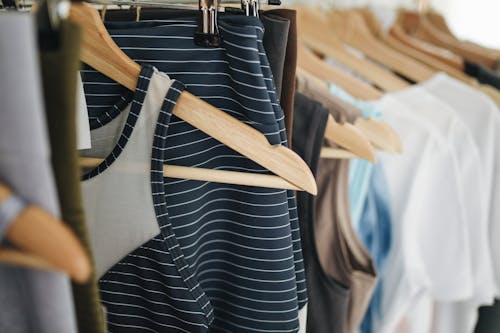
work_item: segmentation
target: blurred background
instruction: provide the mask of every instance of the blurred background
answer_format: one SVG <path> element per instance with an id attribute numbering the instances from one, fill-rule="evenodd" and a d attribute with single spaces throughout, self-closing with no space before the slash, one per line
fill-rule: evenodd
<path id="1" fill-rule="evenodd" d="M 458 37 L 478 43 L 489 47 L 500 48 L 500 0 L 431 0 L 427 1 L 431 8 L 444 15 L 448 23 L 454 34 Z M 282 0 L 284 4 L 305 3 L 316 3 L 317 5 L 330 7 L 333 6 L 341 8 L 367 6 L 376 10 L 379 15 L 386 15 L 398 8 L 416 9 L 419 5 L 425 5 L 424 1 L 412 0 L 310 0 L 306 1 Z"/>

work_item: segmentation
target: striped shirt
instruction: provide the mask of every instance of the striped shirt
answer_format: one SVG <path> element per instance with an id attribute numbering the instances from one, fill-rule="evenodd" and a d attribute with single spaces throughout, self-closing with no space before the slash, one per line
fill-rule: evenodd
<path id="1" fill-rule="evenodd" d="M 215 317 L 209 326 L 212 331 L 231 332 L 296 332 L 298 328 L 297 312 L 306 302 L 305 280 L 300 243 L 300 236 L 293 192 L 283 190 L 164 178 L 164 191 L 169 222 L 179 250 L 189 265 L 183 271 L 199 283 L 204 295 L 208 296 Z M 186 85 L 187 90 L 213 105 L 264 133 L 271 144 L 286 144 L 283 112 L 280 108 L 268 62 L 262 44 L 263 29 L 256 18 L 227 16 L 219 21 L 224 42 L 220 48 L 201 48 L 192 43 L 197 24 L 192 19 L 163 22 L 114 23 L 110 32 L 115 41 L 131 58 L 140 63 L 153 65 Z M 169 122 L 162 123 L 167 131 L 162 161 L 167 164 L 259 173 L 268 173 L 268 171 L 173 115 Z M 92 124 L 96 127 L 106 111 L 113 108 L 115 99 L 130 101 L 131 93 L 123 93 L 124 88 L 91 69 L 85 69 L 82 74 Z M 146 297 L 150 305 L 156 302 L 151 293 L 144 294 L 144 280 L 137 281 L 132 289 L 125 286 L 134 276 L 114 276 L 116 284 L 114 292 L 123 296 L 122 312 L 135 316 L 148 310 L 139 310 L 134 307 L 137 298 Z M 149 259 L 149 252 L 140 258 L 126 257 L 131 274 L 144 274 L 143 263 Z M 150 331 L 161 332 L 170 330 L 144 324 L 159 314 L 141 314 L 148 319 L 136 319 Z M 118 316 L 109 318 L 113 332 L 123 332 L 119 325 L 125 319 Z M 103 301 L 110 307 L 109 288 L 106 281 L 101 280 Z M 177 323 L 179 330 L 184 329 L 182 323 Z"/>

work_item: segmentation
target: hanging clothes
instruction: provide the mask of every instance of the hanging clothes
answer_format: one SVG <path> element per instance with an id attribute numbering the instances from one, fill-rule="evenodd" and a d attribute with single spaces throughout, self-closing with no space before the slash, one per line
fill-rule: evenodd
<path id="1" fill-rule="evenodd" d="M 42 93 L 40 83 L 40 69 L 38 65 L 34 17 L 20 13 L 0 13 L 0 69 L 2 84 L 0 91 L 0 100 L 2 104 L 0 115 L 0 181 L 8 186 L 25 202 L 38 205 L 55 216 L 60 215 L 56 189 L 50 163 L 50 153 Z M 0 264 L 0 301 L 4 306 L 0 312 L 0 331 L 16 333 L 36 332 L 45 333 L 77 333 L 74 309 L 69 280 L 65 274 L 18 267 L 4 264 Z M 8 246 L 8 242 L 2 236 L 2 246 Z"/>
<path id="2" fill-rule="evenodd" d="M 384 119 L 399 132 L 406 153 L 400 156 L 381 154 L 380 159 L 386 171 L 394 223 L 391 227 L 394 236 L 382 285 L 382 302 L 379 314 L 373 321 L 373 332 L 394 331 L 401 324 L 401 318 L 410 311 L 412 305 L 422 289 L 432 288 L 433 295 L 445 297 L 449 295 L 468 295 L 471 291 L 471 273 L 467 265 L 463 266 L 464 270 L 457 270 L 455 263 L 467 258 L 468 248 L 464 244 L 465 219 L 460 209 L 462 202 L 457 194 L 461 192 L 458 174 L 454 170 L 452 151 L 435 128 L 417 117 L 407 106 L 389 95 L 385 95 L 376 105 L 384 111 Z M 445 230 L 453 230 L 456 236 L 450 238 L 446 247 L 453 250 L 444 252 L 440 241 Z M 437 198 L 446 198 L 446 204 L 441 203 Z M 432 186 L 432 195 L 429 195 L 429 186 Z M 430 281 L 429 275 L 436 277 Z"/>
<path id="3" fill-rule="evenodd" d="M 211 328 L 218 330 L 236 330 L 254 331 L 278 329 L 293 332 L 298 330 L 298 309 L 303 307 L 307 300 L 301 255 L 299 230 L 293 192 L 289 191 L 164 178 L 165 200 L 173 231 L 189 267 L 185 269 L 199 282 L 200 289 L 210 302 L 204 309 L 209 324 L 211 314 L 214 318 Z M 189 91 L 217 107 L 258 129 L 274 144 L 286 144 L 284 117 L 278 103 L 271 72 L 262 43 L 262 28 L 257 18 L 225 16 L 219 19 L 219 26 L 225 37 L 223 47 L 217 48 L 197 47 L 192 41 L 197 26 L 196 19 L 188 19 L 154 22 L 112 22 L 111 35 L 128 55 L 140 62 L 152 64 L 172 77 L 183 81 Z M 167 164 L 263 173 L 267 171 L 174 116 L 168 125 L 167 144 L 163 161 Z M 85 70 L 83 78 L 93 128 L 99 128 L 104 119 L 110 119 L 103 110 L 114 110 L 110 118 L 119 114 L 110 102 L 122 88 L 95 71 Z M 110 276 L 118 282 L 118 275 L 105 276 L 101 281 L 101 289 L 105 290 Z M 111 325 L 119 325 L 122 318 L 116 316 L 109 320 Z M 113 301 L 103 292 L 103 301 L 109 307 Z M 136 319 L 154 331 L 147 319 Z M 214 310 L 210 315 L 210 304 Z"/>
<path id="4" fill-rule="evenodd" d="M 496 184 L 498 171 L 494 160 L 499 158 L 497 153 L 498 138 L 500 119 L 496 105 L 488 98 L 480 92 L 442 74 L 422 84 L 425 90 L 439 98 L 452 107 L 457 115 L 469 129 L 476 145 L 479 149 L 479 154 L 481 170 L 481 177 L 484 181 L 485 187 L 484 191 L 486 203 L 485 213 L 487 219 L 485 223 L 478 226 L 475 218 L 471 220 L 471 234 L 476 238 L 476 245 L 474 254 L 475 290 L 472 297 L 457 304 L 451 305 L 456 312 L 450 312 L 447 305 L 443 305 L 445 313 L 443 321 L 438 323 L 438 329 L 442 330 L 471 332 L 477 321 L 477 309 L 479 305 L 490 304 L 493 300 L 493 296 L 498 295 L 498 268 L 495 272 L 496 278 L 491 273 L 491 267 L 496 268 L 497 254 L 495 245 L 497 241 L 495 237 L 497 209 L 496 201 L 498 197 Z"/>
<path id="5" fill-rule="evenodd" d="M 324 108 L 320 103 L 311 100 L 297 92 L 295 107 L 294 149 L 309 163 L 318 183 L 318 197 L 313 197 L 302 192 L 298 194 L 299 219 L 301 223 L 302 245 L 305 259 L 309 298 L 307 326 L 308 331 L 319 332 L 355 332 L 359 326 L 369 302 L 376 280 L 376 273 L 370 257 L 357 238 L 351 223 L 348 196 L 348 161 L 319 160 L 319 153 L 321 149 L 329 110 Z"/>
<path id="6" fill-rule="evenodd" d="M 297 195 L 297 204 L 299 215 L 303 254 L 305 263 L 307 286 L 309 299 L 307 311 L 307 332 L 347 332 L 349 303 L 351 298 L 351 288 L 337 281 L 321 262 L 316 242 L 317 225 L 315 207 L 315 197 L 301 191 Z M 295 100 L 294 141 L 293 148 L 308 164 L 312 172 L 316 175 L 329 112 L 319 103 L 309 99 L 300 93 L 296 93 Z"/>

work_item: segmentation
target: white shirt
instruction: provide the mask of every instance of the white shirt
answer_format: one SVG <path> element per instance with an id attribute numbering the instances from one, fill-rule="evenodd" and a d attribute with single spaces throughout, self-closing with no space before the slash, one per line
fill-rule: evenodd
<path id="1" fill-rule="evenodd" d="M 401 319 L 425 293 L 429 293 L 443 300 L 465 298 L 472 294 L 472 275 L 469 264 L 457 268 L 456 262 L 469 257 L 465 212 L 460 209 L 462 196 L 458 169 L 454 159 L 454 154 L 446 139 L 434 126 L 423 120 L 404 104 L 388 94 L 376 103 L 384 112 L 385 120 L 400 134 L 405 154 L 399 155 L 382 154 L 381 159 L 386 171 L 392 206 L 393 224 L 393 243 L 388 259 L 386 276 L 383 287 L 381 318 L 374 320 L 374 332 L 394 332 Z"/>
<path id="2" fill-rule="evenodd" d="M 415 327 L 410 331 L 419 332 L 430 332 L 431 322 L 425 323 L 425 319 L 434 321 L 434 332 L 445 333 L 472 332 L 477 320 L 477 310 L 480 305 L 490 304 L 493 300 L 494 290 L 492 262 L 488 244 L 488 212 L 486 198 L 486 187 L 481 176 L 482 172 L 479 151 L 471 132 L 453 108 L 430 93 L 422 87 L 416 86 L 392 95 L 411 108 L 413 112 L 425 120 L 445 137 L 452 150 L 459 176 L 463 204 L 456 209 L 462 209 L 466 220 L 465 238 L 469 241 L 470 252 L 468 257 L 459 258 L 455 256 L 449 259 L 455 260 L 456 270 L 462 270 L 472 272 L 472 294 L 465 298 L 451 296 L 444 300 L 431 293 L 426 293 L 427 300 L 419 299 L 423 304 L 416 306 L 418 311 L 413 310 L 408 315 L 412 318 L 406 320 L 406 327 Z M 456 236 L 458 230 L 454 230 L 450 235 Z"/>
<path id="3" fill-rule="evenodd" d="M 477 247 L 474 253 L 475 289 L 474 297 L 465 302 L 460 302 L 451 308 L 446 304 L 436 304 L 436 315 L 435 332 L 473 332 L 477 317 L 477 306 L 492 303 L 494 294 L 500 295 L 500 232 L 499 228 L 500 208 L 500 115 L 497 107 L 492 100 L 481 92 L 454 79 L 444 74 L 438 74 L 430 80 L 422 84 L 423 88 L 452 107 L 455 112 L 469 129 L 479 150 L 480 158 L 481 174 L 477 176 L 478 181 L 483 180 L 487 215 L 486 230 L 475 232 L 483 234 L 480 239 L 482 247 Z M 496 273 L 496 280 L 493 275 L 492 270 Z M 472 222 L 477 227 L 477 220 Z"/>

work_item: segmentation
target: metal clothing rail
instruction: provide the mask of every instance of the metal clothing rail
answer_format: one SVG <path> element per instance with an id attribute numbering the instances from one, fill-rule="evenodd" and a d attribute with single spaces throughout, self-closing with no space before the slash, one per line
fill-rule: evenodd
<path id="1" fill-rule="evenodd" d="M 157 8 L 189 10 L 197 10 L 199 14 L 199 22 L 197 31 L 195 35 L 195 44 L 207 47 L 217 47 L 221 45 L 222 37 L 218 28 L 218 12 L 225 12 L 240 13 L 247 16 L 259 16 L 260 6 L 261 2 L 270 5 L 281 5 L 281 0 L 170 0 L 69 0 L 70 1 L 83 1 L 93 4 L 105 6 L 111 5 L 120 7 L 125 6 Z M 69 3 L 67 0 L 0 0 L 0 8 L 14 8 L 19 11 L 24 11 L 28 10 L 35 4 L 39 2 L 44 9 L 40 11 L 39 20 L 39 31 L 46 35 L 51 34 L 57 30 L 61 8 L 70 8 L 62 5 Z M 56 38 L 43 38 L 44 41 L 49 41 L 53 44 L 57 43 Z M 225 7 L 222 5 L 236 5 L 240 6 L 229 6 Z"/>
<path id="2" fill-rule="evenodd" d="M 191 0 L 176 0 L 172 1 L 158 0 L 139 0 L 135 1 L 131 0 L 85 0 L 88 2 L 93 4 L 104 5 L 129 6 L 140 6 L 154 8 L 179 9 L 197 9 L 199 3 L 195 1 Z M 226 7 L 222 6 L 225 4 L 234 5 L 241 5 L 242 7 L 246 4 L 251 2 L 248 0 L 222 0 L 217 7 L 217 12 L 226 12 Z M 258 2 L 260 2 L 269 5 L 274 5 L 278 6 L 282 4 L 280 0 L 262 0 Z"/>
<path id="3" fill-rule="evenodd" d="M 128 0 L 87 0 L 85 1 L 92 4 L 103 5 L 130 6 L 139 6 L 155 8 L 176 9 L 193 9 L 199 5 L 199 2 L 194 0 L 140 0 L 136 1 Z M 38 2 L 37 0 L 0 0 L 0 9 L 11 8 L 15 8 L 19 10 L 30 9 L 34 4 Z M 244 4 L 251 2 L 249 0 L 221 0 L 217 10 L 220 12 L 225 12 L 227 8 L 223 6 L 224 4 L 235 5 L 241 5 L 243 8 Z M 277 6 L 281 5 L 281 0 L 258 0 L 262 4 L 273 5 Z"/>

